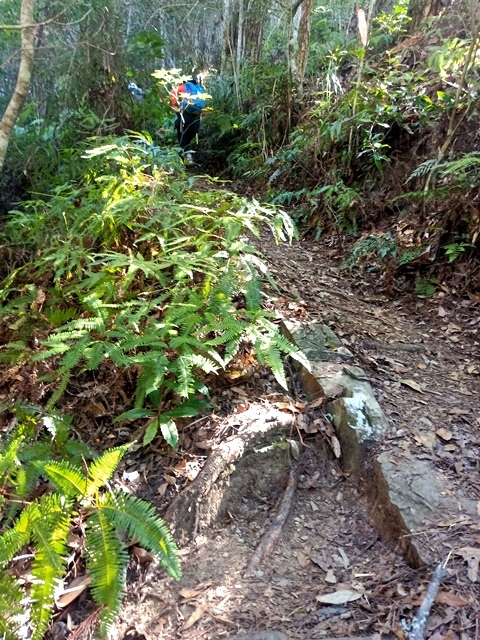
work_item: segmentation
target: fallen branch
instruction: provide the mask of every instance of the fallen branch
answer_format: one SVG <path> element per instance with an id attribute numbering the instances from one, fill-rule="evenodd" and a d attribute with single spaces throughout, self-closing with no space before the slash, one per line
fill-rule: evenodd
<path id="1" fill-rule="evenodd" d="M 278 539 L 289 514 L 297 485 L 298 479 L 298 466 L 291 469 L 286 489 L 278 512 L 268 531 L 264 536 L 261 543 L 257 548 L 249 563 L 245 572 L 245 577 L 252 577 L 257 571 L 264 558 L 270 553 L 274 545 Z"/>
<path id="2" fill-rule="evenodd" d="M 417 613 L 412 622 L 409 630 L 407 636 L 409 640 L 424 640 L 424 634 L 430 611 L 440 587 L 442 581 L 448 576 L 448 572 L 443 564 L 439 564 L 436 568 L 433 574 L 424 599 Z"/>

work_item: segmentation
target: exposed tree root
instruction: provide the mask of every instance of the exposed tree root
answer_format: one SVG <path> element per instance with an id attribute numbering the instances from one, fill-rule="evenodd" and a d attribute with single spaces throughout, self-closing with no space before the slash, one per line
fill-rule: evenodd
<path id="1" fill-rule="evenodd" d="M 202 470 L 194 481 L 176 497 L 166 511 L 165 518 L 170 524 L 177 542 L 185 544 L 195 538 L 198 532 L 215 520 L 220 510 L 223 495 L 228 485 L 233 464 L 254 448 L 273 439 L 275 435 L 285 434 L 286 429 L 294 426 L 295 419 L 293 415 L 269 407 L 257 406 L 252 407 L 244 413 L 234 416 L 235 424 L 239 425 L 237 435 L 230 437 L 211 452 Z"/>
<path id="2" fill-rule="evenodd" d="M 298 479 L 298 464 L 290 472 L 288 482 L 278 513 L 267 532 L 260 543 L 250 561 L 245 572 L 245 577 L 254 576 L 260 565 L 270 552 L 278 539 L 289 514 L 296 488 Z"/>

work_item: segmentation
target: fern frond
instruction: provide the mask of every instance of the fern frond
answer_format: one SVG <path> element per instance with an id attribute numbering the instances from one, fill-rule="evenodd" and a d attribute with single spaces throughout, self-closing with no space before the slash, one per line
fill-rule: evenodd
<path id="1" fill-rule="evenodd" d="M 6 474 L 10 473 L 11 469 L 18 463 L 18 452 L 23 439 L 22 437 L 14 437 L 8 444 L 5 449 L 0 455 L 0 479 L 3 479 Z"/>
<path id="2" fill-rule="evenodd" d="M 102 342 L 95 342 L 89 347 L 85 348 L 83 354 L 85 361 L 87 369 L 92 370 L 97 369 L 104 356 L 105 350 L 105 344 Z"/>
<path id="3" fill-rule="evenodd" d="M 243 334 L 244 330 L 248 327 L 248 323 L 239 322 L 233 327 L 227 328 L 217 327 L 216 331 L 218 332 L 218 335 L 214 338 L 208 340 L 203 344 L 210 346 L 217 346 L 233 342 L 238 340 Z M 211 330 L 213 331 L 213 326 Z"/>
<path id="4" fill-rule="evenodd" d="M 88 471 L 88 481 L 85 493 L 87 497 L 92 497 L 100 487 L 104 486 L 112 476 L 121 460 L 123 456 L 130 446 L 130 444 L 109 449 L 98 458 L 90 464 Z"/>
<path id="5" fill-rule="evenodd" d="M 127 531 L 131 539 L 137 541 L 141 546 L 146 548 L 158 555 L 162 564 L 173 578 L 177 580 L 181 578 L 181 570 L 178 558 L 178 550 L 173 538 L 164 521 L 158 517 L 153 507 L 144 501 L 124 492 L 116 491 L 112 494 L 102 496 L 102 509 L 107 515 L 110 521 L 115 523 L 120 530 Z"/>
<path id="6" fill-rule="evenodd" d="M 245 287 L 244 286 L 246 306 L 249 311 L 255 311 L 259 310 L 261 306 L 262 296 L 262 291 L 261 282 L 257 275 L 252 271 L 251 277 L 247 281 Z"/>
<path id="7" fill-rule="evenodd" d="M 218 354 L 214 351 L 210 351 L 208 355 L 211 356 L 211 359 L 205 356 L 200 354 L 193 354 L 188 357 L 194 366 L 197 367 L 204 372 L 208 374 L 211 373 L 216 373 L 219 368 L 219 364 L 222 368 L 224 365 L 223 361 Z M 218 364 L 212 361 L 212 359 L 219 360 L 218 361 Z"/>
<path id="8" fill-rule="evenodd" d="M 268 365 L 277 381 L 284 389 L 288 389 L 288 386 L 285 375 L 284 367 L 280 350 L 272 343 L 268 341 L 267 345 L 263 339 L 254 343 L 256 351 L 257 357 L 260 363 Z"/>
<path id="9" fill-rule="evenodd" d="M 275 344 L 282 352 L 296 360 L 301 364 L 309 371 L 311 370 L 311 365 L 304 353 L 295 345 L 290 342 L 287 338 L 280 333 L 275 325 L 268 323 L 271 327 L 272 333 L 272 338 Z M 268 321 L 264 321 L 265 325 Z"/>
<path id="10" fill-rule="evenodd" d="M 471 152 L 458 159 L 450 161 L 443 162 L 439 165 L 439 169 L 442 176 L 459 174 L 457 173 L 467 171 L 480 164 L 480 152 Z"/>
<path id="11" fill-rule="evenodd" d="M 97 316 L 92 318 L 81 318 L 73 320 L 69 324 L 73 329 L 79 330 L 83 332 L 88 331 L 103 332 L 105 328 L 104 318 Z"/>
<path id="12" fill-rule="evenodd" d="M 74 368 L 80 361 L 83 357 L 85 349 L 89 341 L 89 337 L 85 338 L 85 337 L 80 340 L 72 347 L 65 354 L 61 360 L 59 364 L 62 369 L 70 370 Z"/>
<path id="13" fill-rule="evenodd" d="M 86 531 L 86 564 L 92 579 L 90 586 L 94 600 L 99 605 L 106 607 L 101 616 L 103 630 L 107 629 L 114 620 L 120 606 L 125 587 L 125 576 L 128 557 L 125 546 L 116 535 L 116 528 L 110 521 L 103 509 L 97 509 L 88 517 Z"/>
<path id="14" fill-rule="evenodd" d="M 407 183 L 414 178 L 421 177 L 425 175 L 434 169 L 437 164 L 437 159 L 429 159 L 417 167 L 410 175 L 405 182 Z"/>
<path id="15" fill-rule="evenodd" d="M 125 340 L 121 341 L 121 349 L 125 352 L 144 347 L 148 347 L 155 348 L 161 350 L 166 349 L 167 345 L 163 340 L 161 340 L 157 333 L 151 333 L 141 336 L 130 336 L 132 335 L 125 336 Z"/>
<path id="16" fill-rule="evenodd" d="M 47 403 L 47 409 L 51 410 L 63 394 L 70 380 L 71 376 L 71 368 L 62 367 L 64 368 L 59 369 L 58 373 L 60 380 L 58 385 L 50 398 Z"/>
<path id="17" fill-rule="evenodd" d="M 182 353 L 191 353 L 197 350 L 202 350 L 204 347 L 204 343 L 189 335 L 182 334 L 182 335 L 172 338 L 169 342 L 169 348 L 173 349 Z"/>
<path id="18" fill-rule="evenodd" d="M 288 388 L 285 376 L 283 364 L 280 351 L 290 356 L 302 363 L 310 371 L 310 365 L 307 358 L 295 345 L 291 344 L 287 338 L 280 334 L 276 326 L 265 317 L 261 317 L 247 330 L 247 335 L 253 343 L 259 360 L 261 364 L 267 364 L 271 369 L 275 377 L 281 386 Z"/>
<path id="19" fill-rule="evenodd" d="M 177 374 L 177 381 L 176 390 L 179 395 L 186 398 L 192 393 L 193 389 L 194 378 L 192 370 L 192 364 L 190 359 L 185 356 L 180 356 L 175 362 L 175 370 Z"/>
<path id="20" fill-rule="evenodd" d="M 30 593 L 32 600 L 32 611 L 31 616 L 33 631 L 32 640 L 41 640 L 50 620 L 54 601 L 54 592 L 57 581 L 62 577 L 65 571 L 67 550 L 66 543 L 70 526 L 70 505 L 60 496 L 54 494 L 41 497 L 38 503 L 34 503 L 27 508 L 29 515 L 29 528 L 37 551 L 32 566 L 32 585 Z"/>
<path id="21" fill-rule="evenodd" d="M 18 636 L 22 623 L 19 616 L 24 612 L 24 607 L 22 603 L 24 596 L 24 591 L 13 576 L 5 572 L 0 572 L 0 637 L 3 640 L 18 640 Z"/>
<path id="22" fill-rule="evenodd" d="M 39 480 L 40 472 L 27 462 L 25 457 L 22 452 L 19 466 L 13 470 L 10 478 L 10 482 L 14 490 L 14 499 L 8 505 L 4 518 L 3 525 L 10 525 L 16 515 L 22 508 L 22 500 L 25 500 Z M 45 447 L 46 459 L 48 459 L 48 454 Z M 38 450 L 43 449 L 39 446 Z"/>
<path id="23" fill-rule="evenodd" d="M 30 538 L 30 532 L 28 529 L 28 518 L 22 513 L 14 528 L 8 529 L 0 536 L 0 568 L 5 566 L 25 544 L 27 544 Z M 23 520 L 22 521 L 19 527 L 19 520 Z"/>
<path id="24" fill-rule="evenodd" d="M 87 479 L 80 469 L 69 462 L 63 461 L 51 461 L 46 463 L 38 462 L 36 466 L 42 470 L 59 490 L 63 494 L 68 497 L 76 498 L 80 498 L 85 494 L 87 485 Z"/>
<path id="25" fill-rule="evenodd" d="M 32 361 L 42 360 L 62 354 L 68 351 L 71 347 L 67 344 L 63 342 L 59 342 L 58 344 L 55 344 L 49 348 L 38 353 L 32 356 Z M 47 341 L 42 344 L 46 345 Z"/>

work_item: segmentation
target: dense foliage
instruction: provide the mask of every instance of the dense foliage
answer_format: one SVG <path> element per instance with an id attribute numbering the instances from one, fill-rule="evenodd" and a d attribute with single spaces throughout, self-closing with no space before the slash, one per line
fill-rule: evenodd
<path id="1" fill-rule="evenodd" d="M 127 555 L 115 535 L 118 528 L 159 554 L 173 576 L 179 573 L 173 541 L 148 505 L 102 489 L 120 461 L 125 449 L 112 449 L 85 468 L 82 464 L 95 455 L 66 436 L 65 398 L 73 384 L 93 385 L 107 371 L 121 372 L 131 387 L 109 426 L 135 425 L 145 446 L 160 436 L 175 449 L 181 421 L 208 409 L 209 386 L 247 348 L 286 386 L 282 357 L 286 354 L 304 362 L 304 358 L 278 331 L 274 318 L 265 310 L 262 280 L 271 278 L 252 240 L 268 227 L 277 241 L 293 239 L 296 230 L 317 240 L 331 234 L 346 251 L 339 268 L 375 271 L 382 289 L 392 293 L 401 276 L 416 295 L 431 296 L 448 280 L 456 295 L 478 295 L 479 188 L 479 19 L 474 0 L 457 3 L 410 0 L 377 1 L 353 11 L 347 0 L 208 0 L 185 9 L 185 2 L 108 0 L 70 3 L 29 1 L 36 8 L 35 64 L 28 101 L 19 112 L 0 179 L 0 365 L 9 371 L 31 370 L 37 408 L 27 407 L 15 388 L 5 404 L 0 465 L 0 559 L 2 563 L 0 631 L 12 638 L 26 597 L 36 636 L 41 638 L 55 602 L 53 584 L 65 575 L 65 544 L 71 528 L 85 525 L 81 560 L 90 569 L 92 597 L 102 607 L 105 627 L 120 605 Z M 186 171 L 175 138 L 168 90 L 191 72 L 200 73 L 211 99 L 204 113 L 198 151 L 200 177 Z M 5 110 L 14 92 L 25 29 L 18 29 L 21 0 L 3 0 L 0 19 L 3 80 L 0 84 L 0 112 Z M 32 588 L 20 590 L 8 568 L 21 548 L 31 553 Z M 143 516 L 152 526 L 144 539 L 133 521 Z M 127 88 L 132 79 L 143 88 L 143 100 L 136 100 Z M 101 559 L 89 552 L 101 536 L 107 544 Z M 34 494 L 46 479 L 51 484 L 43 496 Z M 247 187 L 258 199 L 238 196 Z M 235 189 L 220 179 L 234 179 Z"/>

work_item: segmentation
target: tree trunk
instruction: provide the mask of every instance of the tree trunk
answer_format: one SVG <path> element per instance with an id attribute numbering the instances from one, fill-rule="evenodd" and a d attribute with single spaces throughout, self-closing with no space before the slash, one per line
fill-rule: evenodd
<path id="1" fill-rule="evenodd" d="M 301 4 L 302 9 L 298 31 L 297 60 L 297 81 L 300 96 L 303 92 L 303 83 L 308 57 L 310 42 L 313 7 L 313 0 L 306 0 Z"/>
<path id="2" fill-rule="evenodd" d="M 410 0 L 408 10 L 408 14 L 411 19 L 409 26 L 410 33 L 415 33 L 422 24 L 428 19 L 438 14 L 444 8 L 450 4 L 450 0 Z"/>
<path id="3" fill-rule="evenodd" d="M 221 52 L 220 73 L 225 73 L 227 70 L 227 61 L 230 55 L 231 45 L 231 0 L 223 0 L 222 17 L 222 47 Z"/>
<path id="4" fill-rule="evenodd" d="M 238 71 L 241 67 L 243 52 L 243 43 L 244 11 L 244 0 L 239 0 L 238 15 L 238 23 L 237 42 L 236 65 Z"/>
<path id="5" fill-rule="evenodd" d="M 0 122 L 0 172 L 3 167 L 8 146 L 14 126 L 22 109 L 28 94 L 30 86 L 32 74 L 34 57 L 34 33 L 35 27 L 33 24 L 34 8 L 35 0 L 22 0 L 20 17 L 21 39 L 21 59 L 18 73 L 16 86 L 6 110 Z"/>

